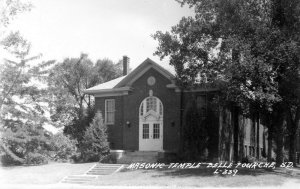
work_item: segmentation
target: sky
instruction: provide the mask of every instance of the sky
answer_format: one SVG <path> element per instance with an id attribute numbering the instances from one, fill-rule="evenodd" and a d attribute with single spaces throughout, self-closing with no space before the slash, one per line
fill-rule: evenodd
<path id="1" fill-rule="evenodd" d="M 50 60 L 54 59 L 60 61 L 68 57 L 79 57 L 81 53 L 87 53 L 89 57 L 94 61 L 98 59 L 108 58 L 116 62 L 121 59 L 124 54 L 130 57 L 130 67 L 135 68 L 148 57 L 165 67 L 169 68 L 167 59 L 160 61 L 159 57 L 153 55 L 159 43 L 150 36 L 157 31 L 170 31 L 171 27 L 177 24 L 183 16 L 189 16 L 193 15 L 193 10 L 186 7 L 181 7 L 179 3 L 174 0 L 30 0 L 35 7 L 29 12 L 20 14 L 12 23 L 10 27 L 15 30 L 19 30 L 22 35 L 32 43 L 32 55 L 42 53 L 42 60 Z"/>
<path id="2" fill-rule="evenodd" d="M 159 43 L 151 37 L 156 31 L 170 31 L 171 27 L 179 23 L 180 19 L 184 16 L 193 16 L 193 10 L 187 7 L 181 7 L 179 3 L 174 0 L 21 0 L 24 1 L 30 1 L 34 7 L 31 11 L 19 14 L 10 24 L 7 30 L 19 31 L 24 38 L 31 42 L 31 56 L 42 54 L 42 57 L 38 61 L 56 60 L 59 62 L 68 57 L 79 57 L 81 53 L 86 53 L 92 61 L 107 58 L 117 62 L 126 54 L 130 59 L 130 67 L 133 69 L 143 62 L 146 58 L 150 58 L 170 71 L 174 73 L 174 69 L 168 64 L 168 58 L 160 61 L 159 57 L 153 55 Z M 46 125 L 47 129 L 53 132 L 59 131 L 51 125 Z M 5 58 L 6 55 L 4 51 L 0 49 L 0 59 Z"/>

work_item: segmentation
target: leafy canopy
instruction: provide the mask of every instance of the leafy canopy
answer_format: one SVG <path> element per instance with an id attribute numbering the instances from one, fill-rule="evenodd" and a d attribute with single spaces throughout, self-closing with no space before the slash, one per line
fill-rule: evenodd
<path id="1" fill-rule="evenodd" d="M 152 36 L 160 43 L 155 54 L 162 58 L 169 57 L 171 65 L 175 67 L 178 85 L 183 86 L 197 86 L 204 83 L 213 85 L 222 89 L 224 99 L 228 101 L 233 101 L 245 107 L 249 107 L 249 104 L 256 104 L 269 110 L 272 108 L 272 104 L 282 101 L 283 95 L 280 91 L 284 81 L 290 83 L 292 75 L 298 79 L 299 63 L 299 30 L 300 26 L 299 17 L 299 2 L 294 0 L 283 1 L 271 0 L 247 0 L 243 1 L 231 0 L 220 1 L 216 0 L 209 1 L 205 0 L 184 0 L 179 1 L 182 5 L 187 4 L 194 8 L 195 12 L 195 17 L 183 17 L 177 26 L 172 27 L 171 32 L 163 32 L 159 31 Z"/>

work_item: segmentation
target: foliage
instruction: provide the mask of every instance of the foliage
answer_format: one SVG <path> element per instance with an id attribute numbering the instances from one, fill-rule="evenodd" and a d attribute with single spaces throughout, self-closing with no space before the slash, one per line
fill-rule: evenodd
<path id="1" fill-rule="evenodd" d="M 16 121 L 6 120 L 5 126 L 8 126 L 1 129 L 1 155 L 3 165 L 15 164 L 19 164 L 23 163 L 28 164 L 43 163 L 47 162 L 47 156 L 49 148 L 50 136 L 41 126 L 42 125 L 37 125 L 32 122 L 28 121 L 25 124 L 20 121 Z"/>
<path id="2" fill-rule="evenodd" d="M 99 60 L 94 64 L 84 53 L 78 58 L 68 58 L 60 63 L 56 63 L 54 67 L 49 72 L 49 77 L 46 79 L 49 87 L 49 95 L 51 111 L 51 120 L 57 124 L 65 126 L 64 133 L 69 135 L 80 143 L 85 129 L 89 124 L 94 116 L 93 99 L 88 95 L 84 93 L 85 89 L 92 87 L 103 82 L 105 82 L 120 76 L 121 71 L 118 65 L 107 59 Z"/>
<path id="3" fill-rule="evenodd" d="M 42 126 L 46 120 L 44 113 L 46 109 L 44 102 L 45 90 L 38 88 L 34 83 L 38 77 L 42 76 L 40 72 L 45 65 L 43 63 L 35 65 L 30 64 L 40 56 L 30 56 L 31 45 L 27 40 L 23 38 L 19 32 L 8 32 L 7 27 L 10 22 L 18 13 L 30 10 L 32 6 L 30 3 L 24 3 L 19 0 L 8 0 L 1 4 L 1 39 L 0 46 L 4 49 L 11 55 L 9 59 L 1 60 L 0 73 L 0 91 L 1 95 L 0 102 L 0 143 L 1 159 L 4 164 L 41 163 L 46 162 L 46 153 L 48 146 L 49 137 Z"/>
<path id="4" fill-rule="evenodd" d="M 111 60 L 107 59 L 99 59 L 98 61 L 97 59 L 95 66 L 95 70 L 98 75 L 98 79 L 96 80 L 94 80 L 94 85 L 101 83 L 106 82 L 121 76 L 122 74 L 122 61 L 118 61 L 118 63 L 114 64 Z"/>
<path id="5" fill-rule="evenodd" d="M 204 152 L 207 151 L 207 143 L 209 138 L 207 128 L 205 122 L 202 118 L 202 117 L 197 108 L 196 103 L 197 102 L 192 102 L 185 112 L 185 119 L 184 117 L 185 123 L 183 128 L 184 150 L 184 156 L 189 160 L 200 160 L 198 159 L 206 160 L 207 156 L 208 155 Z"/>
<path id="6" fill-rule="evenodd" d="M 84 134 L 86 129 L 92 121 L 95 115 L 94 106 L 91 106 L 89 109 L 89 107 L 85 109 L 84 108 L 83 115 L 80 116 L 82 117 L 77 117 L 76 115 L 75 119 L 74 117 L 70 124 L 65 126 L 63 130 L 64 134 L 69 135 L 71 138 L 76 140 L 77 141 L 77 145 L 78 147 L 82 145 L 82 141 L 84 140 Z"/>
<path id="7" fill-rule="evenodd" d="M 274 109 L 281 106 L 286 113 L 291 114 L 293 132 L 300 124 L 300 102 L 299 98 L 300 66 L 299 46 L 300 10 L 300 3 L 296 0 L 260 0 L 256 1 L 250 0 L 240 1 L 232 0 L 216 1 L 194 0 L 178 0 L 182 5 L 187 4 L 195 9 L 195 16 L 182 19 L 170 32 L 164 32 L 158 31 L 153 37 L 158 40 L 159 45 L 155 54 L 161 58 L 170 57 L 170 64 L 174 66 L 179 86 L 197 86 L 203 83 L 209 84 L 220 88 L 222 93 L 220 100 L 225 103 L 233 102 L 241 107 L 244 114 L 249 114 L 251 109 L 262 114 L 273 115 Z"/>
<path id="8" fill-rule="evenodd" d="M 51 150 L 52 154 L 50 156 L 52 160 L 59 161 L 67 161 L 71 159 L 72 157 L 77 155 L 77 149 L 76 144 L 78 143 L 74 140 L 72 140 L 67 136 L 66 136 L 62 133 L 57 133 L 51 137 L 51 144 L 50 142 Z"/>
<path id="9" fill-rule="evenodd" d="M 87 95 L 83 93 L 83 90 L 91 86 L 92 81 L 95 76 L 93 70 L 93 64 L 90 60 L 86 58 L 86 55 L 82 54 L 80 58 L 65 59 L 62 63 L 55 64 L 53 68 L 49 72 L 49 76 L 47 79 L 47 83 L 50 91 L 49 98 L 51 99 L 50 103 L 52 111 L 51 114 L 51 118 L 54 122 L 61 120 L 64 122 L 57 124 L 68 124 L 72 121 L 74 117 L 79 116 L 82 110 L 85 102 L 87 105 Z"/>
<path id="10" fill-rule="evenodd" d="M 0 80 L 1 92 L 0 106 L 1 110 L 1 149 L 5 156 L 5 157 L 9 157 L 20 163 L 30 163 L 33 156 L 37 156 L 37 154 L 44 154 L 44 149 L 36 149 L 44 146 L 47 140 L 45 136 L 46 134 L 42 127 L 43 124 L 46 120 L 44 113 L 47 107 L 43 103 L 45 99 L 44 98 L 45 90 L 38 88 L 33 82 L 37 75 L 41 75 L 38 71 L 42 64 L 35 66 L 31 66 L 30 62 L 38 58 L 40 56 L 28 57 L 30 50 L 30 43 L 23 38 L 18 32 L 12 33 L 2 40 L 3 47 L 14 56 L 14 60 L 10 59 L 10 60 L 7 59 L 2 63 Z"/>
<path id="11" fill-rule="evenodd" d="M 90 125 L 86 130 L 84 134 L 83 141 L 79 148 L 80 148 L 81 156 L 84 162 L 89 161 L 99 161 L 103 159 L 109 152 L 109 144 L 107 140 L 107 128 L 105 124 L 104 125 L 103 120 L 101 112 L 97 112 Z"/>
<path id="12" fill-rule="evenodd" d="M 0 21 L 0 25 L 4 27 L 7 27 L 14 18 L 19 14 L 26 11 L 30 11 L 32 7 L 32 5 L 30 2 L 26 2 L 19 0 L 8 0 L 0 3 L 0 16 L 1 14 Z"/>
<path id="13" fill-rule="evenodd" d="M 25 164 L 30 165 L 35 165 L 44 164 L 48 163 L 48 161 L 47 157 L 39 153 L 28 153 L 25 159 Z"/>
<path id="14" fill-rule="evenodd" d="M 52 97 L 51 106 L 53 107 L 52 118 L 53 121 L 64 120 L 63 125 L 68 125 L 75 118 L 80 119 L 83 113 L 84 107 L 90 107 L 92 103 L 90 96 L 84 93 L 85 89 L 92 87 L 96 85 L 110 80 L 120 76 L 120 71 L 112 61 L 106 59 L 102 60 L 98 60 L 95 65 L 85 54 L 81 54 L 80 58 L 66 58 L 63 62 L 55 64 L 55 65 L 49 72 L 49 77 L 47 78 L 47 82 L 49 86 L 50 97 Z"/>

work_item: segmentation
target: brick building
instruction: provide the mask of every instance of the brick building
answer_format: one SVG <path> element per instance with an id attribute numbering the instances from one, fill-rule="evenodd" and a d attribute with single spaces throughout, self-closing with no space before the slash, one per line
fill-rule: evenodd
<path id="1" fill-rule="evenodd" d="M 179 150 L 182 131 L 184 124 L 184 117 L 187 109 L 193 103 L 197 104 L 203 124 L 209 122 L 210 126 L 208 136 L 208 148 L 209 158 L 221 161 L 233 161 L 234 152 L 233 139 L 234 137 L 233 124 L 239 124 L 240 134 L 246 136 L 239 140 L 239 151 L 244 150 L 244 156 L 249 155 L 257 156 L 256 149 L 260 152 L 266 151 L 266 145 L 265 128 L 261 125 L 257 126 L 261 129 L 254 128 L 251 121 L 238 115 L 234 115 L 231 111 L 225 108 L 221 108 L 212 103 L 212 99 L 218 92 L 217 88 L 202 87 L 181 92 L 180 88 L 176 86 L 174 79 L 174 75 L 153 61 L 148 58 L 135 69 L 128 74 L 129 62 L 129 57 L 123 56 L 123 76 L 88 89 L 85 92 L 94 96 L 96 109 L 101 110 L 108 128 L 110 146 L 112 150 L 124 152 L 132 151 L 151 152 L 178 152 Z M 210 119 L 206 119 L 209 112 L 214 116 Z M 257 145 L 257 141 L 261 144 Z"/>

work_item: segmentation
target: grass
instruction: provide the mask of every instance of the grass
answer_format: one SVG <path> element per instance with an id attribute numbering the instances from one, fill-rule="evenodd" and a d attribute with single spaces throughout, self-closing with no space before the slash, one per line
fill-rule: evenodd
<path id="1" fill-rule="evenodd" d="M 6 184 L 57 184 L 60 180 L 66 176 L 71 175 L 81 174 L 87 171 L 91 166 L 96 163 L 73 164 L 69 163 L 48 163 L 50 164 L 35 166 L 21 166 L 5 167 L 1 167 L 0 172 L 1 184 L 5 183 Z"/>
<path id="2" fill-rule="evenodd" d="M 183 186 L 188 187 L 242 187 L 279 186 L 291 181 L 300 185 L 300 178 L 288 176 L 288 175 L 272 171 L 260 170 L 239 169 L 239 170 L 236 176 L 226 176 L 213 174 L 214 169 L 198 168 L 200 169 L 166 169 L 168 168 L 147 170 L 143 169 L 131 170 L 125 168 L 116 174 L 100 176 L 88 185 L 90 186 L 75 186 L 79 188 L 103 186 L 163 186 L 171 187 L 175 186 L 179 187 Z M 50 163 L 50 164 L 38 166 L 28 166 L 2 167 L 0 170 L 0 176 L 1 180 L 0 184 L 25 186 L 29 184 L 34 187 L 38 187 L 43 185 L 43 187 L 64 188 L 69 186 L 61 186 L 57 184 L 64 176 L 82 174 L 88 170 L 94 163 L 77 164 L 63 163 Z"/>
<path id="3" fill-rule="evenodd" d="M 108 185 L 137 186 L 174 186 L 178 187 L 182 186 L 195 187 L 249 187 L 258 186 L 256 187 L 265 186 L 279 186 L 285 184 L 286 182 L 293 181 L 300 184 L 300 177 L 291 177 L 287 175 L 264 170 L 258 170 L 240 169 L 236 176 L 232 176 L 226 175 L 227 176 L 213 174 L 215 169 L 198 168 L 200 169 L 165 169 L 143 170 L 142 169 L 134 170 L 123 169 L 122 171 L 116 174 L 108 176 L 101 176 L 91 184 L 94 185 Z"/>

